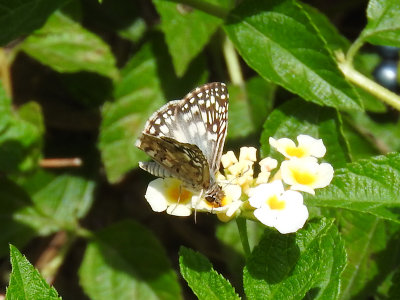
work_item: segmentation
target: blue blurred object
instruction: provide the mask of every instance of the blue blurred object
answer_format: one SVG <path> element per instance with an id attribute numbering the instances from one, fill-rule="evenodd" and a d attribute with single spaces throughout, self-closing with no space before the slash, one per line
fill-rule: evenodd
<path id="1" fill-rule="evenodd" d="M 375 80 L 383 86 L 392 91 L 397 92 L 399 89 L 399 85 L 397 77 L 398 75 L 398 61 L 394 60 L 384 60 L 376 67 L 373 73 Z"/>

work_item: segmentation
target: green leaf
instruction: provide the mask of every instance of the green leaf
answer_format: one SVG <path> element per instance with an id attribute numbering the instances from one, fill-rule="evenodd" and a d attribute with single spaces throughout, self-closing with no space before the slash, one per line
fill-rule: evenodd
<path id="1" fill-rule="evenodd" d="M 231 247 L 231 251 L 232 250 L 243 255 L 245 254 L 243 248 L 240 237 L 236 222 L 231 222 L 218 224 L 216 235 L 219 240 L 225 245 Z M 258 222 L 254 222 L 247 219 L 247 231 L 250 247 L 252 250 L 256 244 L 257 245 L 263 232 L 266 226 Z M 227 255 L 229 255 L 227 250 Z"/>
<path id="2" fill-rule="evenodd" d="M 170 265 L 165 252 L 159 242 L 150 231 L 137 223 L 132 221 L 124 221 L 113 225 L 97 233 L 87 248 L 79 272 L 80 282 L 85 292 L 93 300 L 103 299 L 181 299 L 180 289 L 176 275 Z"/>
<path id="3" fill-rule="evenodd" d="M 260 77 L 256 76 L 246 81 L 246 86 L 247 94 L 249 101 L 251 115 L 254 126 L 257 130 L 261 129 L 264 123 L 267 116 L 271 111 L 273 107 L 275 98 L 276 85 L 270 82 L 266 81 Z"/>
<path id="4" fill-rule="evenodd" d="M 361 110 L 361 102 L 353 89 L 343 77 L 336 65 L 334 58 L 328 50 L 325 42 L 320 36 L 301 6 L 294 1 L 290 0 L 259 1 L 253 0 L 244 3 L 232 11 L 225 26 L 226 32 L 247 64 L 260 74 L 264 78 L 282 86 L 292 92 L 297 94 L 303 98 L 321 105 L 325 105 L 347 110 Z"/>
<path id="5" fill-rule="evenodd" d="M 103 118 L 100 130 L 100 136 L 99 147 L 101 151 L 102 159 L 106 169 L 107 177 L 110 182 L 116 182 L 122 179 L 123 175 L 130 170 L 138 166 L 138 162 L 147 159 L 147 155 L 135 147 L 135 142 L 142 130 L 148 117 L 165 103 L 166 99 L 172 100 L 181 98 L 199 83 L 204 81 L 208 73 L 205 70 L 201 58 L 194 61 L 187 76 L 179 80 L 172 75 L 172 65 L 168 59 L 168 53 L 164 52 L 165 44 L 157 37 L 150 42 L 144 45 L 128 63 L 121 72 L 122 79 L 116 84 L 114 96 L 116 100 L 105 104 L 102 111 Z"/>
<path id="6" fill-rule="evenodd" d="M 20 187 L 13 182 L 3 177 L 0 180 L 0 220 L 1 218 L 0 227 L 0 258 L 7 254 L 8 250 L 8 244 L 11 243 L 18 245 L 20 247 L 24 246 L 29 240 L 33 238 L 36 234 L 35 230 L 28 224 L 24 224 L 18 220 L 18 214 L 25 209 L 32 206 L 32 202 L 28 194 Z"/>
<path id="7" fill-rule="evenodd" d="M 100 132 L 100 137 L 99 146 L 105 166 L 108 179 L 112 182 L 118 181 L 129 170 L 137 166 L 139 161 L 146 159 L 146 154 L 135 147 L 135 141 L 141 132 L 148 117 L 164 103 L 164 97 L 157 74 L 157 66 L 155 57 L 153 55 L 151 44 L 147 44 L 137 53 L 121 72 L 122 80 L 116 85 L 115 92 L 116 101 L 113 103 L 106 103 L 103 108 L 102 113 L 103 117 Z"/>
<path id="8" fill-rule="evenodd" d="M 200 53 L 218 27 L 223 23 L 223 19 L 214 16 L 200 10 L 194 9 L 183 4 L 161 0 L 153 0 L 153 3 L 161 17 L 161 28 L 165 35 L 166 42 L 173 61 L 174 67 L 178 76 L 182 76 L 185 72 L 192 59 Z M 231 1 L 221 0 L 211 0 L 207 1 L 213 4 L 227 7 Z"/>
<path id="9" fill-rule="evenodd" d="M 380 154 L 377 148 L 375 143 L 370 139 L 369 132 L 365 132 L 362 127 L 358 127 L 353 121 L 349 121 L 345 117 L 343 124 L 343 133 L 348 143 L 349 147 L 349 152 L 351 157 L 351 161 L 355 161 L 361 159 L 366 159 Z"/>
<path id="10" fill-rule="evenodd" d="M 245 264 L 245 255 L 236 222 L 232 221 L 231 222 L 218 224 L 216 236 L 222 245 L 221 253 L 224 253 L 221 257 L 229 271 L 231 284 L 239 289 L 242 287 L 242 270 Z M 257 245 L 265 229 L 265 225 L 258 222 L 247 220 L 247 232 L 250 249 L 253 249 L 255 245 Z M 238 292 L 242 292 L 240 289 Z"/>
<path id="11" fill-rule="evenodd" d="M 230 103 L 229 106 L 229 123 L 228 138 L 235 138 L 246 137 L 250 134 L 254 133 L 261 128 L 264 121 L 268 113 L 272 108 L 274 101 L 273 101 L 275 90 L 275 85 L 270 83 L 259 77 L 254 77 L 246 82 L 245 90 L 238 86 L 232 85 L 228 86 Z"/>
<path id="12" fill-rule="evenodd" d="M 59 72 L 72 72 L 85 71 L 94 72 L 114 79 L 118 77 L 118 71 L 115 65 L 115 59 L 108 45 L 97 36 L 83 28 L 83 27 L 59 12 L 50 17 L 44 27 L 38 30 L 25 40 L 21 46 L 22 50 L 39 61 L 43 64 L 48 66 Z"/>
<path id="13" fill-rule="evenodd" d="M 396 151 L 400 151 L 400 121 L 394 122 L 386 117 L 382 117 L 382 120 L 374 120 L 366 114 L 353 112 L 346 119 L 349 124 L 358 129 L 367 137 L 372 145 L 378 146 L 382 153 L 384 153 Z"/>
<path id="14" fill-rule="evenodd" d="M 392 153 L 384 156 L 379 156 L 363 160 L 348 164 L 345 168 L 335 170 L 335 175 L 330 185 L 323 189 L 318 190 L 314 197 L 305 195 L 305 200 L 308 205 L 324 207 L 329 207 L 344 208 L 353 211 L 371 214 L 375 216 L 393 221 L 400 222 L 400 218 L 398 212 L 400 205 L 400 194 L 398 182 L 400 182 L 400 153 Z"/>
<path id="15" fill-rule="evenodd" d="M 302 3 L 303 8 L 311 19 L 315 27 L 322 37 L 326 42 L 328 47 L 332 53 L 339 50 L 343 52 L 347 51 L 351 43 L 343 36 L 339 33 L 337 29 L 329 20 L 325 15 L 318 11 L 314 8 L 304 3 Z M 380 112 L 385 111 L 385 105 L 371 94 L 366 92 L 362 89 L 357 86 L 354 86 L 365 109 L 371 111 L 376 112 Z M 359 61 L 359 55 L 355 58 Z"/>
<path id="16" fill-rule="evenodd" d="M 41 110 L 38 104 L 30 102 L 20 107 L 20 111 L 13 111 L 11 105 L 11 100 L 6 94 L 0 83 L 0 170 L 7 173 L 19 171 L 27 171 L 36 168 L 41 155 L 42 141 L 44 130 L 43 120 Z"/>
<path id="17" fill-rule="evenodd" d="M 255 129 L 253 124 L 252 119 L 249 102 L 249 99 L 246 94 L 245 90 L 238 86 L 232 85 L 228 86 L 229 96 L 229 115 L 228 138 L 237 138 L 246 137 L 250 134 L 254 132 Z"/>
<path id="18" fill-rule="evenodd" d="M 304 3 L 301 4 L 307 14 L 311 19 L 315 27 L 322 36 L 326 42 L 329 49 L 333 52 L 340 49 L 345 52 L 350 45 L 350 43 L 345 37 L 341 35 L 337 29 L 330 21 L 327 17 L 315 8 Z"/>
<path id="19" fill-rule="evenodd" d="M 368 21 L 367 25 L 361 34 L 361 38 L 364 39 L 373 44 L 380 45 L 387 45 L 389 46 L 400 47 L 400 3 L 396 0 L 370 0 L 368 6 L 367 13 Z"/>
<path id="20" fill-rule="evenodd" d="M 247 299 L 301 299 L 305 298 L 320 299 L 339 299 L 340 281 L 340 276 L 345 266 L 346 256 L 344 246 L 334 222 L 324 219 L 310 221 L 302 230 L 294 234 L 283 235 L 273 230 L 266 230 L 261 242 L 253 251 L 244 270 L 244 286 Z"/>
<path id="21" fill-rule="evenodd" d="M 43 171 L 40 171 L 32 176 L 24 180 L 21 184 L 31 197 L 34 205 L 25 207 L 15 214 L 18 221 L 34 229 L 41 235 L 46 235 L 61 230 L 74 230 L 79 219 L 84 217 L 90 208 L 93 201 L 93 195 L 95 184 L 93 181 L 79 176 L 66 174 L 57 176 Z"/>
<path id="22" fill-rule="evenodd" d="M 392 279 L 392 283 L 391 287 L 389 291 L 389 299 L 396 299 L 400 298 L 400 269 L 398 269 L 395 273 Z"/>
<path id="23" fill-rule="evenodd" d="M 399 230 L 399 225 L 394 223 L 385 222 L 374 216 L 341 210 L 336 210 L 337 214 L 338 225 L 341 229 L 341 234 L 344 241 L 348 258 L 348 262 L 342 276 L 341 295 L 341 299 L 367 298 L 373 294 L 377 287 L 387 275 L 390 269 L 393 269 L 398 263 L 399 258 L 398 253 L 399 241 L 397 237 Z"/>
<path id="24" fill-rule="evenodd" d="M 134 43 L 138 43 L 141 39 L 145 33 L 147 29 L 146 21 L 142 18 L 138 18 L 132 22 L 128 27 L 118 31 L 118 34 L 122 37 L 131 41 Z"/>
<path id="25" fill-rule="evenodd" d="M 3 28 L 0 32 L 0 46 L 4 45 L 20 36 L 25 35 L 42 26 L 51 13 L 68 1 L 64 0 L 15 0 L 11 1 L 7 0 L 0 0 L 0 28 Z"/>
<path id="26" fill-rule="evenodd" d="M 316 138 L 322 139 L 327 149 L 324 159 L 336 167 L 344 166 L 349 160 L 347 145 L 346 144 L 341 131 L 341 120 L 337 113 L 334 109 L 321 107 L 314 104 L 298 100 L 292 100 L 275 109 L 269 116 L 264 125 L 264 130 L 260 139 L 262 156 L 272 156 L 278 159 L 282 160 L 283 156 L 269 147 L 269 138 L 272 137 L 276 139 L 286 137 L 291 139 L 296 142 L 296 137 L 300 134 L 306 134 Z"/>
<path id="27" fill-rule="evenodd" d="M 220 274 L 219 274 L 214 270 L 212 265 L 206 257 L 197 252 L 182 246 L 179 252 L 179 259 L 181 274 L 188 283 L 188 284 L 199 300 L 200 299 L 240 299 L 240 297 L 236 294 L 234 289 L 228 281 Z"/>
<path id="28" fill-rule="evenodd" d="M 58 295 L 57 291 L 52 287 L 50 287 L 40 274 L 25 257 L 19 252 L 17 248 L 10 244 L 10 257 L 12 268 L 12 272 L 10 278 L 10 282 L 6 294 L 6 300 L 20 300 L 45 299 L 49 300 L 56 299 L 62 299 Z"/>

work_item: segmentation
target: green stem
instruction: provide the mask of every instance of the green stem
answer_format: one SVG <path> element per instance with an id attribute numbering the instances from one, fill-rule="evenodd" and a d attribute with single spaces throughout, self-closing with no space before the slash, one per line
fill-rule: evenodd
<path id="1" fill-rule="evenodd" d="M 348 50 L 346 55 L 346 59 L 349 65 L 351 65 L 353 64 L 353 60 L 355 56 L 359 49 L 363 46 L 364 42 L 364 40 L 362 36 L 359 36 L 353 43 Z"/>
<path id="2" fill-rule="evenodd" d="M 359 86 L 370 93 L 389 105 L 400 111 L 400 96 L 383 87 L 359 72 L 353 68 L 353 66 L 347 61 L 339 61 L 338 65 L 340 69 L 348 80 Z"/>
<path id="3" fill-rule="evenodd" d="M 245 253 L 245 258 L 249 257 L 250 253 L 250 248 L 248 239 L 247 228 L 247 220 L 243 218 L 236 218 L 236 221 L 240 237 L 243 248 Z"/>
<path id="4" fill-rule="evenodd" d="M 243 87 L 244 85 L 244 81 L 241 69 L 239 57 L 238 56 L 234 46 L 230 39 L 225 35 L 223 46 L 223 51 L 228 71 L 230 79 L 233 84 L 238 85 Z"/>
<path id="5" fill-rule="evenodd" d="M 76 235 L 82 238 L 89 239 L 93 239 L 94 235 L 93 232 L 82 227 L 78 226 L 77 226 L 75 230 Z"/>

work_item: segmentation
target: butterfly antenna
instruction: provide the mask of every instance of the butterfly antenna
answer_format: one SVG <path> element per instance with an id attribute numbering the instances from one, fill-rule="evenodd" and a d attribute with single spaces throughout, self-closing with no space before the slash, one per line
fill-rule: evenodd
<path id="1" fill-rule="evenodd" d="M 199 199 L 196 204 L 194 209 L 195 209 L 194 219 L 195 221 L 195 225 L 197 222 L 197 207 L 200 202 L 202 198 L 202 196 L 204 192 L 204 190 L 202 189 L 199 195 Z"/>
<path id="2" fill-rule="evenodd" d="M 182 189 L 182 185 L 180 185 L 179 188 L 179 196 L 177 202 L 177 203 L 171 212 L 172 212 L 177 208 L 179 204 L 181 199 Z"/>
<path id="3" fill-rule="evenodd" d="M 233 181 L 236 180 L 241 177 L 249 171 L 250 171 L 251 167 L 250 169 L 250 166 L 248 166 L 247 170 L 246 170 L 243 172 L 238 176 L 234 178 L 233 178 L 227 182 L 225 184 L 223 187 L 224 188 L 229 185 L 232 184 Z"/>

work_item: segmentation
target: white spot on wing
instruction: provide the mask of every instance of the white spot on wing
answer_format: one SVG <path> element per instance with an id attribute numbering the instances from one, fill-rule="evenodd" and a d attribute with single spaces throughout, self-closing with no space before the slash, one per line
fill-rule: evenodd
<path id="1" fill-rule="evenodd" d="M 198 113 L 199 111 L 199 110 L 198 106 L 192 106 L 191 108 L 192 114 Z"/>
<path id="2" fill-rule="evenodd" d="M 160 131 L 165 134 L 169 133 L 169 129 L 166 125 L 162 125 L 161 127 L 160 125 Z"/>

